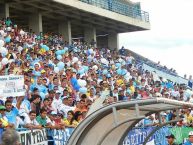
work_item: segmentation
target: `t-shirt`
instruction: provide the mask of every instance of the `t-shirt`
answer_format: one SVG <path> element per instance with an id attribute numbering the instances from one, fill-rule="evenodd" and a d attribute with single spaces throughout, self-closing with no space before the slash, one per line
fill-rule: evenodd
<path id="1" fill-rule="evenodd" d="M 149 119 L 145 118 L 144 121 L 144 126 L 153 124 L 153 121 Z"/>
<path id="2" fill-rule="evenodd" d="M 35 125 L 39 125 L 39 124 L 36 119 L 32 120 L 31 120 L 29 116 L 27 117 L 25 117 L 24 121 L 24 125 L 28 124 Z"/>
<path id="3" fill-rule="evenodd" d="M 185 114 L 185 118 L 187 123 L 192 123 L 193 121 L 193 117 L 190 113 L 189 115 Z"/>
<path id="4" fill-rule="evenodd" d="M 72 124 L 69 123 L 71 122 L 66 119 L 64 119 L 64 123 L 67 125 L 74 125 L 77 126 L 78 124 L 78 122 L 74 120 L 72 123 Z"/>
<path id="5" fill-rule="evenodd" d="M 15 125 L 16 125 L 16 118 L 19 112 L 17 108 L 14 107 L 10 112 L 7 112 L 5 113 L 9 123 L 11 123 Z"/>
<path id="6" fill-rule="evenodd" d="M 52 107 L 56 113 L 57 111 L 58 113 L 59 107 L 62 103 L 62 101 L 63 100 L 59 99 L 58 100 L 54 98 L 53 102 L 52 103 Z"/>
<path id="7" fill-rule="evenodd" d="M 1 122 L 3 127 L 7 127 L 8 125 L 8 118 L 7 120 L 6 116 L 2 116 L 0 113 L 0 122 Z"/>
<path id="8" fill-rule="evenodd" d="M 39 85 L 34 83 L 34 85 L 33 83 L 30 87 L 30 91 L 33 92 L 34 88 L 37 88 L 39 91 L 40 92 L 44 93 L 46 96 L 48 92 L 46 87 L 43 85 Z"/>
<path id="9" fill-rule="evenodd" d="M 59 105 L 58 109 L 60 114 L 61 112 L 64 116 L 65 119 L 67 116 L 67 112 L 71 110 L 74 110 L 76 108 L 68 106 L 64 104 L 60 104 L 62 105 Z"/>
<path id="10" fill-rule="evenodd" d="M 172 96 L 176 98 L 176 97 L 180 97 L 180 95 L 179 91 L 175 91 L 175 90 L 171 92 L 171 96 Z"/>
<path id="11" fill-rule="evenodd" d="M 43 126 L 45 126 L 49 123 L 51 123 L 51 121 L 48 117 L 44 118 L 40 117 L 42 116 L 37 116 L 36 119 L 39 124 Z"/>

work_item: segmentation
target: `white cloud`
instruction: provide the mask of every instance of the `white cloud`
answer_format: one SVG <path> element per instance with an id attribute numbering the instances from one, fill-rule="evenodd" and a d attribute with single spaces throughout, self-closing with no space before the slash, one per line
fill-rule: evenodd
<path id="1" fill-rule="evenodd" d="M 193 5 L 193 0 L 131 0 L 134 1 L 141 2 L 141 6 L 143 10 L 148 11 L 150 14 L 151 31 L 138 32 L 121 34 L 119 42 L 120 42 L 120 46 L 125 46 L 125 47 L 134 51 L 146 57 L 155 61 L 155 62 L 160 61 L 164 65 L 166 65 L 171 68 L 172 67 L 178 71 L 180 75 L 186 74 L 185 73 L 189 75 L 193 74 L 193 69 L 191 67 L 193 60 L 193 31 L 192 26 L 193 28 L 193 22 L 191 19 L 193 11 L 192 7 Z"/>

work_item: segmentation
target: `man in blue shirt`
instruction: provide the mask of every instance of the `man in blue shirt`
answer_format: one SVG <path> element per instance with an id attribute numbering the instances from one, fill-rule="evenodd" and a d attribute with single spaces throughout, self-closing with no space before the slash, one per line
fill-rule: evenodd
<path id="1" fill-rule="evenodd" d="M 15 125 L 16 125 L 16 118 L 19 112 L 18 109 L 20 109 L 20 106 L 24 98 L 24 96 L 22 96 L 17 99 L 16 107 L 14 107 L 12 106 L 12 102 L 8 100 L 5 102 L 6 112 L 7 113 L 5 113 L 9 123 Z"/>
<path id="2" fill-rule="evenodd" d="M 193 145 L 193 131 L 190 131 L 189 133 L 189 137 L 188 140 L 183 144 L 186 145 Z"/>
<path id="3" fill-rule="evenodd" d="M 40 92 L 44 93 L 46 96 L 48 93 L 46 86 L 42 85 L 42 78 L 40 77 L 37 78 L 37 83 L 33 83 L 30 87 L 30 91 L 33 92 L 34 88 L 37 88 L 39 91 Z"/>

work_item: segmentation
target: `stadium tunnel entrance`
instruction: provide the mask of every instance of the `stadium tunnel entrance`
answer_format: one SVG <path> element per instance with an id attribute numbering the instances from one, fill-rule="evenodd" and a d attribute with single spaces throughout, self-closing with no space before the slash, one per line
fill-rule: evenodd
<path id="1" fill-rule="evenodd" d="M 132 101 L 128 102 L 120 102 L 116 103 L 100 108 L 102 100 L 98 105 L 92 105 L 96 107 L 90 115 L 86 117 L 86 119 L 80 123 L 78 127 L 74 131 L 68 141 L 67 145 L 91 145 L 89 144 L 96 145 L 123 145 L 123 142 L 129 131 L 141 120 L 150 115 L 155 113 L 159 115 L 159 126 L 154 129 L 147 135 L 143 145 L 145 145 L 151 136 L 158 130 L 162 127 L 168 124 L 180 121 L 179 115 L 175 120 L 170 121 L 166 123 L 162 123 L 161 118 L 161 111 L 172 110 L 184 108 L 184 106 L 189 107 L 193 107 L 192 103 L 187 103 L 169 99 L 161 98 L 152 98 L 152 99 Z M 99 106 L 98 110 L 94 110 L 98 108 L 95 106 Z"/>

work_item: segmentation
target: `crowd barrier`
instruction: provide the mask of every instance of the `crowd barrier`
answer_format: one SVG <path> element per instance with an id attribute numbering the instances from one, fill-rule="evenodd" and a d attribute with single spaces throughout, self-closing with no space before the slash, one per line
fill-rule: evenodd
<path id="1" fill-rule="evenodd" d="M 37 130 L 30 130 L 22 129 L 17 130 L 20 136 L 20 141 L 22 145 L 47 145 L 48 143 L 52 143 L 54 145 L 65 145 L 67 141 L 72 133 L 74 129 L 72 128 L 67 128 L 63 130 L 59 130 L 53 129 L 55 130 L 48 129 L 44 129 L 40 130 L 36 129 Z"/>
<path id="2" fill-rule="evenodd" d="M 166 136 L 172 133 L 175 137 L 176 138 L 175 141 L 177 144 L 183 144 L 188 138 L 188 133 L 191 131 L 193 131 L 193 128 L 191 127 L 171 127 L 165 126 L 167 127 L 163 127 L 157 131 L 155 133 L 153 136 L 151 136 L 146 145 L 168 145 L 167 142 Z M 125 139 L 123 143 L 123 145 L 142 145 L 149 133 L 157 127 L 148 127 L 146 128 L 136 128 L 129 132 L 127 137 Z"/>
<path id="3" fill-rule="evenodd" d="M 54 145 L 65 145 L 67 141 L 72 133 L 74 129 L 72 128 L 67 128 L 64 130 L 51 130 L 49 129 L 35 130 L 17 129 L 18 132 L 20 137 L 20 141 L 22 145 L 47 145 L 51 142 Z M 172 133 L 176 137 L 175 142 L 179 144 L 183 143 L 187 140 L 189 131 L 193 131 L 193 128 L 189 127 L 169 127 L 165 126 L 167 127 L 163 127 L 157 131 L 156 132 L 153 136 L 151 136 L 146 145 L 167 145 L 167 141 L 165 136 L 170 134 Z M 123 145 L 142 145 L 149 133 L 157 127 L 148 127 L 146 128 L 135 128 L 129 132 L 123 143 Z M 2 134 L 4 129 L 0 129 L 0 137 Z"/>

